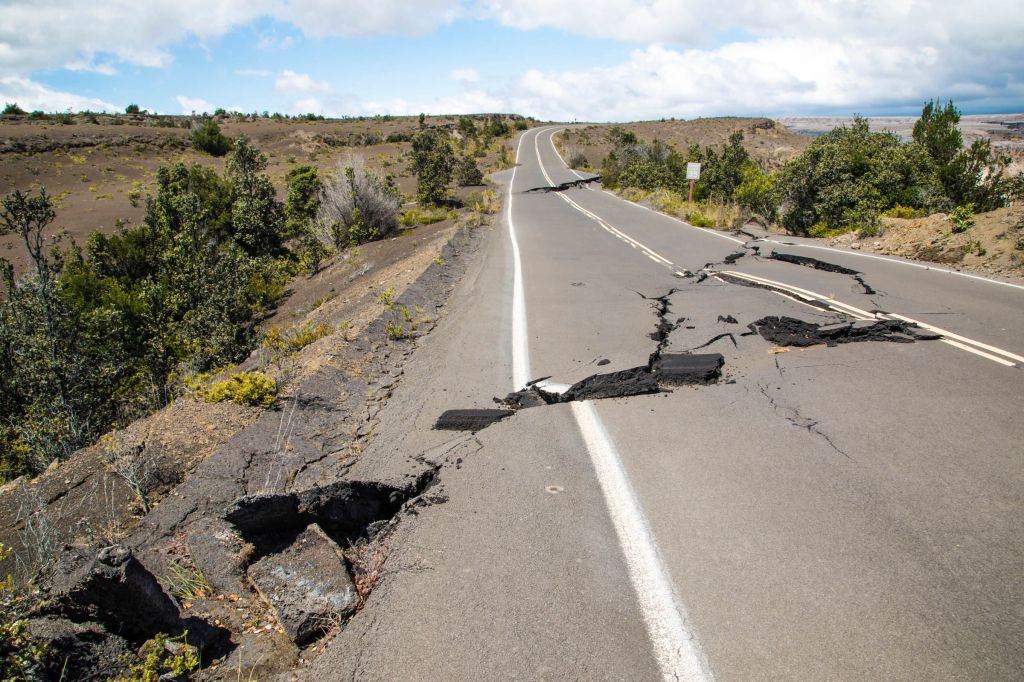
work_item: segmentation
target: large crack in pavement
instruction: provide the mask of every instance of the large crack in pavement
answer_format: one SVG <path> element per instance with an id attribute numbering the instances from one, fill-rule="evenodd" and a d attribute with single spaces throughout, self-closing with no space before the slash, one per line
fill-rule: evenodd
<path id="1" fill-rule="evenodd" d="M 861 272 L 847 267 L 809 257 L 773 251 L 767 258 L 774 260 L 812 268 L 817 270 L 847 275 L 853 278 L 863 290 L 863 294 L 872 295 L 880 294 L 865 281 Z"/>
<path id="2" fill-rule="evenodd" d="M 563 192 L 573 188 L 577 188 L 582 187 L 588 184 L 600 181 L 600 177 L 596 176 L 591 178 L 584 178 L 577 180 L 561 183 L 557 185 L 550 185 L 531 188 L 521 192 L 522 194 L 531 193 L 540 193 Z"/>
<path id="3" fill-rule="evenodd" d="M 524 388 L 492 400 L 502 407 L 487 409 L 457 409 L 444 411 L 435 422 L 434 428 L 440 430 L 460 430 L 477 431 L 507 418 L 522 409 L 580 401 L 626 397 L 658 393 L 662 391 L 662 386 L 705 385 L 713 383 L 720 378 L 724 357 L 719 353 L 698 354 L 689 352 L 671 353 L 666 351 L 672 333 L 686 320 L 682 317 L 672 320 L 670 298 L 680 289 L 672 288 L 663 295 L 649 296 L 636 292 L 641 298 L 650 303 L 657 320 L 655 328 L 648 336 L 657 344 L 645 365 L 614 372 L 593 374 L 573 384 L 563 391 L 549 390 L 545 385 L 546 377 L 529 382 Z"/>

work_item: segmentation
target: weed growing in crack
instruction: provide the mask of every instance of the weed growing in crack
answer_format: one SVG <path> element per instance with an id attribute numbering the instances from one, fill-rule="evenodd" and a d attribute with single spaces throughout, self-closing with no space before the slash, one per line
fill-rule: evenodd
<path id="1" fill-rule="evenodd" d="M 187 565 L 176 561 L 169 564 L 169 575 L 164 579 L 170 594 L 180 600 L 198 600 L 211 598 L 213 591 L 202 571 L 193 565 Z"/>
<path id="2" fill-rule="evenodd" d="M 379 294 L 379 300 L 387 309 L 391 309 L 394 303 L 396 292 L 394 287 L 390 287 Z"/>
<path id="3" fill-rule="evenodd" d="M 394 320 L 389 320 L 385 326 L 385 331 L 388 337 L 393 340 L 399 340 L 407 337 L 408 333 L 403 324 L 399 323 Z"/>
<path id="4" fill-rule="evenodd" d="M 388 550 L 382 543 L 363 540 L 358 540 L 343 550 L 344 555 L 349 564 L 359 599 L 356 609 L 356 613 L 364 606 L 370 594 L 381 578 L 383 567 L 388 557 Z"/>

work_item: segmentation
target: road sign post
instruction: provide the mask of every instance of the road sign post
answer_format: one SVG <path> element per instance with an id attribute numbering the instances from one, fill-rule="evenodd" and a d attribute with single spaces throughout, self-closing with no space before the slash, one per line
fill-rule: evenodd
<path id="1" fill-rule="evenodd" d="M 700 178 L 701 163 L 687 162 L 686 177 L 689 181 L 689 201 L 690 207 L 692 210 L 693 202 L 694 182 Z"/>

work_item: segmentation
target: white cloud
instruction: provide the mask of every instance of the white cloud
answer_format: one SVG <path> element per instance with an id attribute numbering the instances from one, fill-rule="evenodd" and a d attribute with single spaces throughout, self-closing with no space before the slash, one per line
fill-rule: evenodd
<path id="1" fill-rule="evenodd" d="M 122 107 L 99 99 L 50 89 L 29 79 L 15 76 L 0 77 L 0 102 L 17 104 L 26 111 L 39 110 L 50 112 L 77 111 L 87 110 L 96 111 L 123 111 Z"/>
<path id="2" fill-rule="evenodd" d="M 359 36 L 389 34 L 413 35 L 427 33 L 438 26 L 452 21 L 463 14 L 462 3 L 458 0 L 374 0 L 370 3 L 363 0 L 281 0 L 280 6 L 273 12 L 274 16 L 298 27 L 305 35 L 318 38 L 333 36 Z"/>
<path id="3" fill-rule="evenodd" d="M 200 113 L 206 112 L 211 113 L 218 108 L 211 103 L 201 98 L 195 98 L 182 95 L 177 95 L 175 98 L 181 107 L 183 114 L 189 114 L 193 112 Z"/>
<path id="4" fill-rule="evenodd" d="M 473 84 L 478 83 L 481 79 L 480 74 L 475 69 L 469 68 L 459 68 L 452 70 L 451 75 L 452 79 L 463 84 Z"/>
<path id="5" fill-rule="evenodd" d="M 295 114 L 304 114 L 308 113 L 319 114 L 323 114 L 325 110 L 324 104 L 317 97 L 307 97 L 295 101 L 291 107 L 290 113 Z"/>
<path id="6" fill-rule="evenodd" d="M 112 76 L 117 74 L 118 72 L 113 66 L 108 63 L 98 63 L 82 60 L 77 60 L 65 64 L 64 68 L 70 71 L 79 71 L 97 73 L 103 75 Z"/>
<path id="7" fill-rule="evenodd" d="M 294 96 L 318 93 L 324 94 L 332 92 L 331 86 L 325 81 L 317 81 L 307 74 L 300 74 L 290 70 L 285 70 L 280 73 L 275 81 L 274 89 L 278 94 Z"/>

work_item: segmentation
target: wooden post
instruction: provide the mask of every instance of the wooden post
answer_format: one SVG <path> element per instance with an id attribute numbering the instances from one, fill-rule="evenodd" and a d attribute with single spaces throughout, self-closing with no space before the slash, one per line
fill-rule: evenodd
<path id="1" fill-rule="evenodd" d="M 693 200 L 694 180 L 690 178 L 689 185 L 689 203 L 691 210 L 693 207 Z"/>

